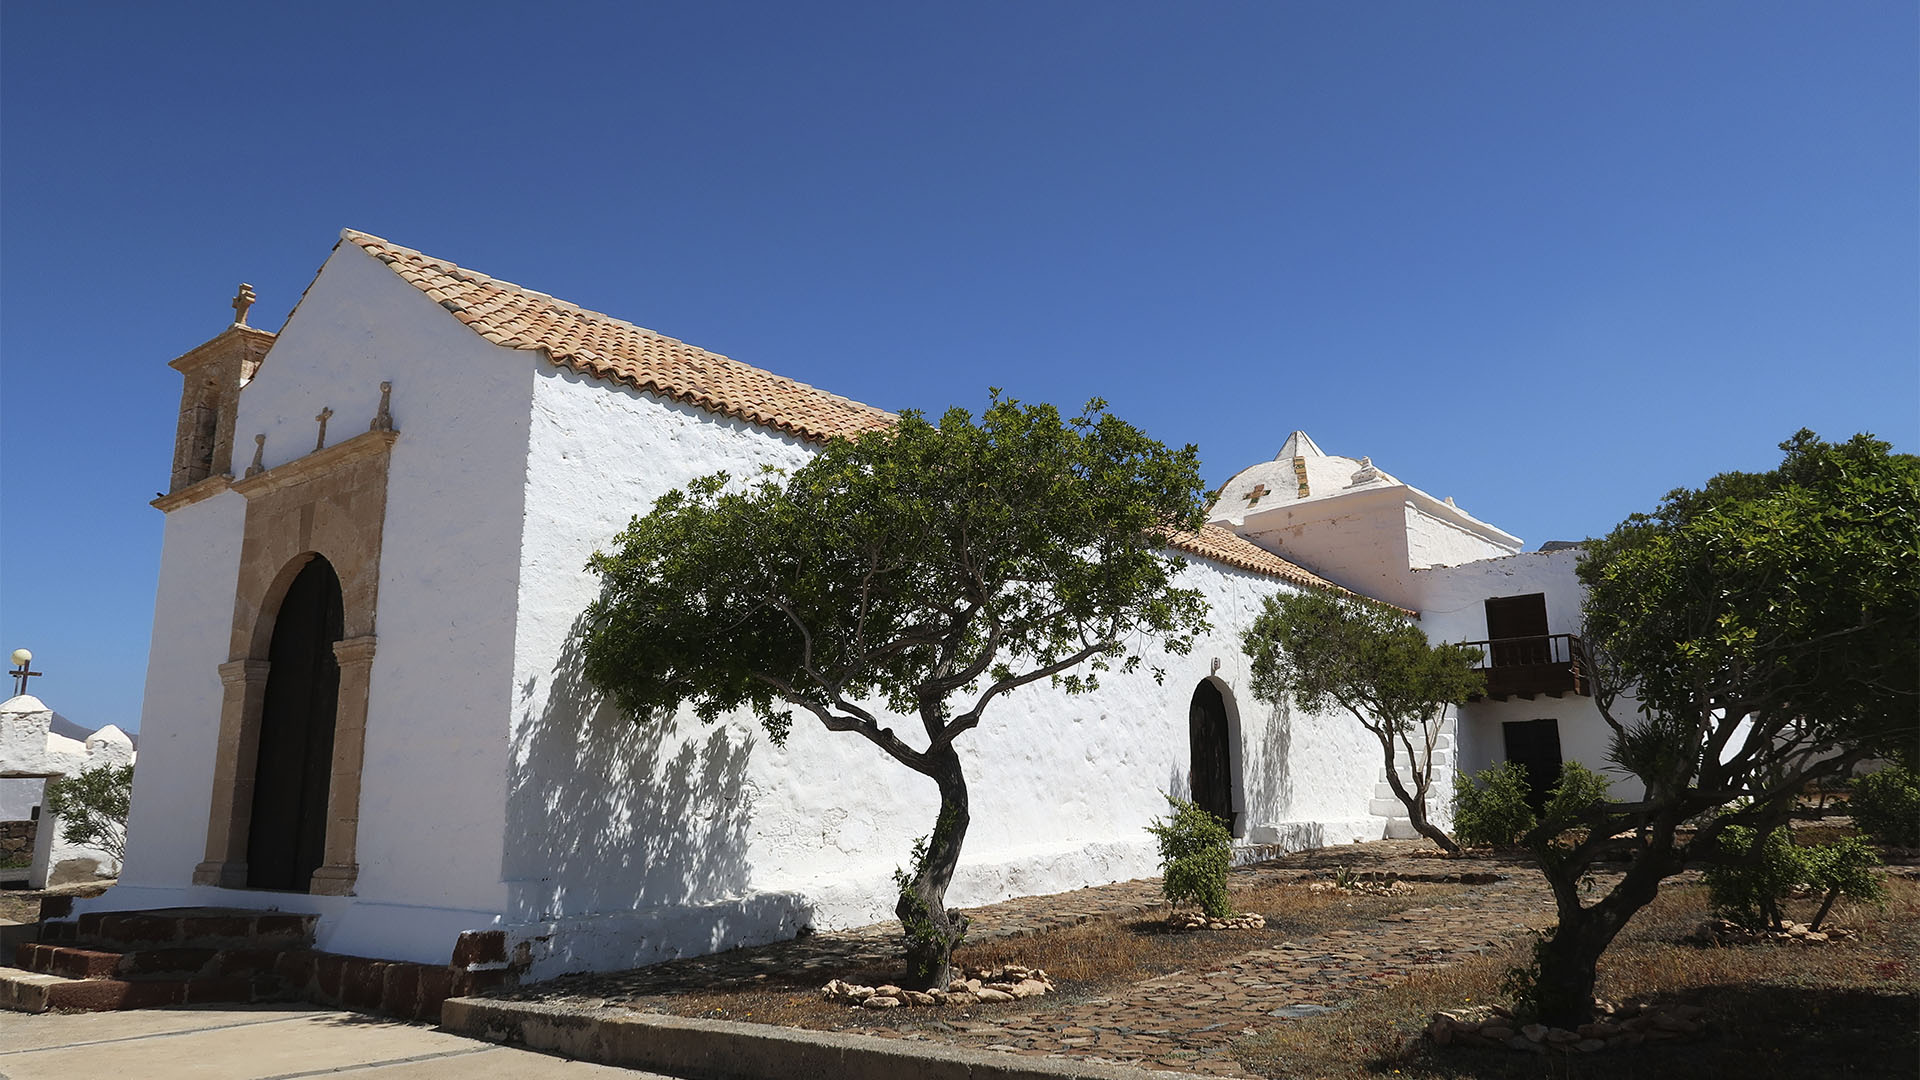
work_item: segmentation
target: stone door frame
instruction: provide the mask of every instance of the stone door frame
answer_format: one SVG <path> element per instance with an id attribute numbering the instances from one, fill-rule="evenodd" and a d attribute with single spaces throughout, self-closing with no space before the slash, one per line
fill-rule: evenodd
<path id="1" fill-rule="evenodd" d="M 270 645 L 280 606 L 292 581 L 315 554 L 326 557 L 341 582 L 344 637 L 332 646 L 340 668 L 323 863 L 311 876 L 310 894 L 351 896 L 357 876 L 357 833 L 370 674 L 376 643 L 374 625 L 390 451 L 399 433 L 376 429 L 231 484 L 247 501 L 228 661 L 219 667 L 223 689 L 218 747 L 211 795 L 205 858 L 193 871 L 194 884 L 246 889 L 246 863 Z"/>

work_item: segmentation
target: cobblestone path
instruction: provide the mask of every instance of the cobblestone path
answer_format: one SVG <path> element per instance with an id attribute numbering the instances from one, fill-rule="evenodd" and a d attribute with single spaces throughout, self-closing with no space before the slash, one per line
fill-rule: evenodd
<path id="1" fill-rule="evenodd" d="M 1490 885 L 1476 886 L 1454 903 L 1406 910 L 1363 930 L 1340 930 L 1251 952 L 1213 971 L 1168 975 L 1135 985 L 1124 994 L 1084 1002 L 1065 1009 L 954 1022 L 955 1042 L 1025 1054 L 1059 1054 L 1226 1076 L 1241 1075 L 1230 1042 L 1290 1014 L 1309 1014 L 1405 978 L 1421 967 L 1443 966 L 1506 943 L 1529 928 L 1544 928 L 1554 921 L 1551 900 L 1537 874 L 1515 875 Z M 866 1034 L 924 1038 L 922 1033 L 851 1029 Z"/>
<path id="2" fill-rule="evenodd" d="M 1422 967 L 1442 966 L 1488 950 L 1554 921 L 1550 897 L 1538 872 L 1525 864 L 1482 858 L 1460 862 L 1415 856 L 1419 842 L 1379 842 L 1306 852 L 1232 871 L 1234 887 L 1324 879 L 1332 869 L 1436 879 L 1461 873 L 1492 873 L 1499 880 L 1469 885 L 1442 903 L 1402 911 L 1363 928 L 1336 930 L 1254 950 L 1209 971 L 1181 972 L 1134 984 L 1123 993 L 1067 1005 L 974 1009 L 970 1018 L 945 1019 L 943 1032 L 855 1026 L 840 1030 L 884 1037 L 947 1041 L 1024 1055 L 1054 1054 L 1225 1076 L 1240 1075 L 1230 1044 L 1251 1030 L 1326 1008 L 1405 978 Z M 659 996 L 716 991 L 745 984 L 817 987 L 852 970 L 897 962 L 899 927 L 886 923 L 621 972 L 571 976 L 502 995 L 556 1003 L 659 1008 Z M 969 942 L 1016 938 L 1095 920 L 1135 919 L 1165 912 L 1157 879 L 1144 879 L 972 908 Z"/>

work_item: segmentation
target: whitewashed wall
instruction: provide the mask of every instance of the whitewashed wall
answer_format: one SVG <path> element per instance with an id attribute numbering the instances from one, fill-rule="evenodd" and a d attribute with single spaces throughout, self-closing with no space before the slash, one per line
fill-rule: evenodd
<path id="1" fill-rule="evenodd" d="M 168 906 L 190 887 L 193 868 L 204 860 L 214 765 L 217 756 L 222 690 L 217 667 L 228 660 L 245 501 L 238 493 L 226 492 L 166 514 L 141 722 L 143 767 L 136 770 L 128 827 L 127 857 L 118 886 L 107 895 L 132 901 L 124 906 Z M 151 905 L 138 901 L 145 889 L 167 898 Z M 156 447 L 155 469 L 164 468 L 165 458 Z"/>
<path id="2" fill-rule="evenodd" d="M 1241 536 L 1342 586 L 1404 607 L 1413 607 L 1405 580 L 1409 563 L 1404 497 L 1401 489 L 1370 490 L 1336 498 L 1317 499 L 1247 515 L 1243 524 L 1228 523 Z"/>
<path id="3" fill-rule="evenodd" d="M 66 818 L 43 808 L 28 879 L 29 887 L 40 888 L 118 877 L 123 868 L 119 857 L 102 847 L 91 844 L 70 842 L 65 838 Z M 135 764 L 136 756 L 131 739 L 116 726 L 109 725 L 91 733 L 84 742 L 50 734 L 49 741 L 72 745 L 62 748 L 74 760 L 69 775 L 101 768 L 118 768 Z M 124 826 L 109 825 L 124 840 Z"/>
<path id="4" fill-rule="evenodd" d="M 512 889 L 508 924 L 534 949 L 534 976 L 619 967 L 790 935 L 799 926 L 838 927 L 891 918 L 893 869 L 906 864 L 913 839 L 929 832 L 938 807 L 934 786 L 855 736 L 827 732 L 802 714 L 785 748 L 773 746 L 749 715 L 703 727 L 685 711 L 672 723 L 642 730 L 600 705 L 581 683 L 569 642 L 598 582 L 582 570 L 588 556 L 663 492 L 716 469 L 750 477 L 760 466 L 796 467 L 811 453 L 804 444 L 748 425 L 564 372 L 543 369 L 536 381 L 522 557 L 505 876 Z M 1187 574 L 1212 600 L 1217 631 L 1186 657 L 1154 657 L 1170 671 L 1162 686 L 1146 675 L 1106 676 L 1100 693 L 1071 699 L 1046 687 L 1027 687 L 996 702 L 982 726 L 959 743 L 972 793 L 973 822 L 950 901 L 963 906 L 1150 874 L 1157 868 L 1144 825 L 1165 812 L 1165 793 L 1188 794 L 1188 703 L 1218 657 L 1219 681 L 1240 730 L 1237 793 L 1249 841 L 1326 843 L 1373 837 L 1365 806 L 1378 760 L 1351 719 L 1291 715 L 1251 700 L 1237 635 L 1278 581 L 1199 562 Z"/>
<path id="5" fill-rule="evenodd" d="M 111 909 L 199 903 L 321 912 L 321 949 L 444 964 L 459 931 L 495 924 L 505 903 L 498 865 L 507 772 L 506 716 L 513 670 L 513 606 L 516 594 L 532 356 L 488 344 L 355 245 L 341 244 L 311 285 L 238 405 L 236 469 L 250 456 L 252 433 L 267 433 L 265 465 L 274 467 L 313 451 L 319 410 L 331 407 L 328 446 L 364 432 L 378 407 L 380 381 L 393 382 L 392 414 L 401 434 L 391 458 L 361 795 L 356 896 L 326 897 L 191 886 L 191 871 L 203 858 L 220 708 L 219 664 L 227 659 L 245 501 L 230 492 L 178 510 L 168 517 L 142 726 L 145 763 L 136 776 L 127 874 L 121 885 L 86 907 Z"/>
<path id="6" fill-rule="evenodd" d="M 0 778 L 0 821 L 19 821 L 30 820 L 34 809 L 41 805 L 44 781 L 38 778 Z"/>
<path id="7" fill-rule="evenodd" d="M 1578 634 L 1585 591 L 1574 573 L 1581 551 L 1571 548 L 1548 552 L 1531 552 L 1415 572 L 1414 576 L 1422 613 L 1421 625 L 1432 642 L 1487 640 L 1485 599 L 1540 593 L 1545 597 L 1549 634 Z M 1504 722 L 1557 719 L 1563 761 L 1578 761 L 1612 779 L 1616 798 L 1632 798 L 1640 794 L 1640 784 L 1606 762 L 1611 732 L 1589 697 L 1570 694 L 1563 697 L 1474 702 L 1460 708 L 1459 737 L 1460 768 L 1472 774 L 1505 760 Z"/>

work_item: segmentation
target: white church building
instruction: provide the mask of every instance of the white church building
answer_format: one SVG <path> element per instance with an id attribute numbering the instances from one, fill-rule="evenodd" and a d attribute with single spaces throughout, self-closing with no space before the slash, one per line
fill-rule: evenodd
<path id="1" fill-rule="evenodd" d="M 443 965 L 463 931 L 502 931 L 527 978 L 628 966 L 890 917 L 893 873 L 933 820 L 937 794 L 858 739 L 799 724 L 785 747 L 771 746 L 751 716 L 638 727 L 597 701 L 580 678 L 575 630 L 598 586 L 585 561 L 660 494 L 710 472 L 799 464 L 824 440 L 890 424 L 891 414 L 376 238 L 347 231 L 277 334 L 247 326 L 244 287 L 233 326 L 171 362 L 184 378 L 166 517 L 126 863 L 118 885 L 77 912 L 206 906 L 317 913 L 320 950 Z M 1378 749 L 1351 718 L 1272 707 L 1251 697 L 1239 635 L 1273 592 L 1336 586 L 1250 517 L 1180 539 L 1187 584 L 1205 591 L 1214 628 L 1187 656 L 1148 656 L 1168 677 L 1104 675 L 1099 693 L 1069 698 L 1038 684 L 1013 693 L 963 742 L 974 820 L 949 900 L 962 906 L 1155 873 L 1147 824 L 1166 812 L 1165 794 L 1188 795 L 1231 820 L 1238 843 L 1296 848 L 1381 837 L 1395 811 L 1377 802 Z M 1467 517 L 1423 506 L 1438 522 L 1511 547 L 1518 542 Z M 1402 603 L 1390 582 L 1354 577 L 1349 588 Z"/>
<path id="2" fill-rule="evenodd" d="M 1379 469 L 1369 460 L 1327 454 L 1304 433 L 1295 431 L 1273 460 L 1247 467 L 1224 484 L 1208 517 L 1215 524 L 1353 591 L 1374 596 L 1418 613 L 1419 624 L 1432 642 L 1470 643 L 1480 651 L 1487 692 L 1455 710 L 1438 747 L 1436 762 L 1472 774 L 1509 759 L 1526 767 L 1534 797 L 1542 802 L 1565 761 L 1579 761 L 1614 780 L 1619 798 L 1639 797 L 1638 783 L 1607 764 L 1611 730 L 1595 706 L 1578 642 L 1584 588 L 1576 578 L 1579 545 L 1557 543 L 1526 553 L 1520 539 L 1472 516 L 1450 497 L 1438 498 Z M 1443 823 L 1450 819 L 1450 777 L 1438 781 L 1430 812 Z M 1390 788 L 1382 782 L 1375 791 L 1374 812 L 1398 818 Z M 1413 835 L 1404 821 L 1389 821 L 1391 835 Z"/>

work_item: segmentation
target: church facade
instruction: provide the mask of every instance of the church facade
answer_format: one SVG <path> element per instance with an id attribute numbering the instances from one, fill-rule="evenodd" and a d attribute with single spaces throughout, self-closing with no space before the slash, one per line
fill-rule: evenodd
<path id="1" fill-rule="evenodd" d="M 784 748 L 771 745 L 750 716 L 636 726 L 598 700 L 579 675 L 578 620 L 597 589 L 586 558 L 661 494 L 705 473 L 798 465 L 824 440 L 890 424 L 891 414 L 364 234 L 347 231 L 277 335 L 247 326 L 244 289 L 232 327 L 172 362 L 184 378 L 166 521 L 126 864 L 119 885 L 81 910 L 216 906 L 318 913 L 321 950 L 442 964 L 462 932 L 501 930 L 526 978 L 628 966 L 890 917 L 894 871 L 933 820 L 937 794 L 858 739 L 799 723 Z M 1238 639 L 1268 594 L 1342 586 L 1228 527 L 1213 525 L 1178 540 L 1185 580 L 1211 601 L 1213 630 L 1187 656 L 1148 656 L 1168 677 L 1104 675 L 1100 692 L 1071 698 L 1038 684 L 1010 694 L 961 745 L 973 794 L 973 825 L 949 901 L 964 905 L 1152 874 L 1156 861 L 1144 825 L 1165 813 L 1165 795 L 1189 796 L 1228 818 L 1241 845 L 1296 848 L 1380 837 L 1392 815 L 1376 801 L 1377 748 L 1348 716 L 1308 714 L 1254 700 Z"/>

